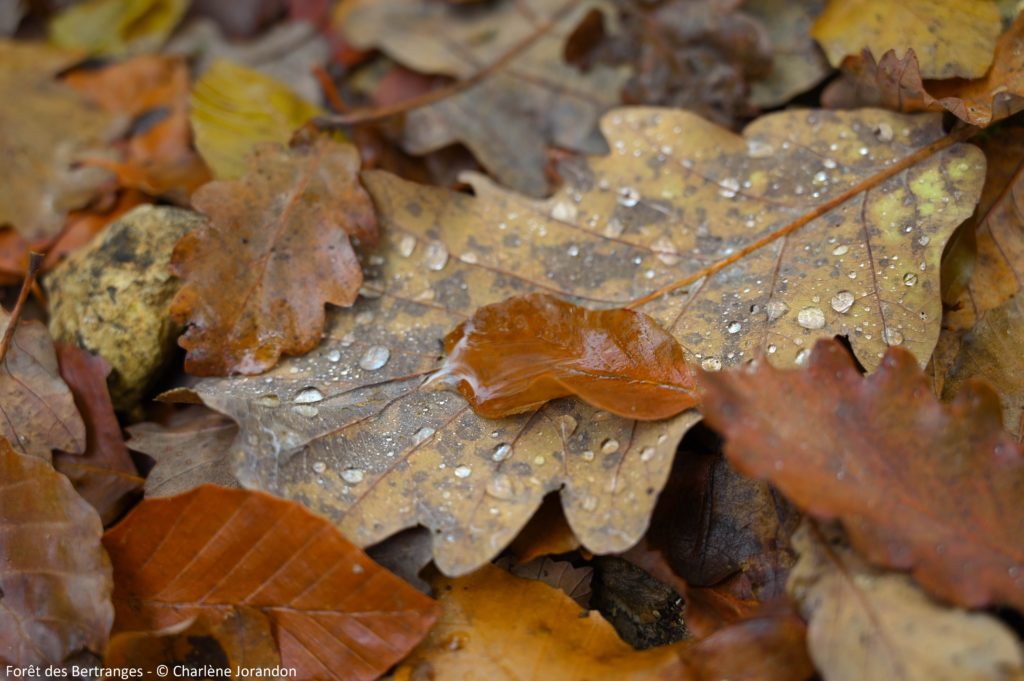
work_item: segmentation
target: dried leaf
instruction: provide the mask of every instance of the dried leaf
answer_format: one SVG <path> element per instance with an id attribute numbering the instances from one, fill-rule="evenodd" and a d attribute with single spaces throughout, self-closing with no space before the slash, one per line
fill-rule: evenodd
<path id="1" fill-rule="evenodd" d="M 859 55 L 865 47 L 878 56 L 892 49 L 902 53 L 912 48 L 920 61 L 921 74 L 925 78 L 981 78 L 993 62 L 993 54 L 1001 29 L 1001 17 L 996 3 L 991 0 L 977 0 L 965 3 L 958 0 L 909 0 L 896 4 L 881 0 L 829 0 L 828 6 L 812 27 L 811 34 L 821 43 L 833 66 L 838 67 L 847 55 Z"/>
<path id="2" fill-rule="evenodd" d="M 413 154 L 425 154 L 461 141 L 501 183 L 530 195 L 547 194 L 548 182 L 544 174 L 546 146 L 552 144 L 578 151 L 598 153 L 606 148 L 594 129 L 601 113 L 619 102 L 618 92 L 626 77 L 625 69 L 600 66 L 583 72 L 563 60 L 564 42 L 584 17 L 596 8 L 608 9 L 605 3 L 592 0 L 569 4 L 545 0 L 505 1 L 474 7 L 460 7 L 429 0 L 353 0 L 342 5 L 335 20 L 347 40 L 358 49 L 378 48 L 403 65 L 420 72 L 467 78 L 503 58 L 510 50 L 551 21 L 556 25 L 508 64 L 468 90 L 409 112 L 406 118 L 404 148 Z"/>
<path id="3" fill-rule="evenodd" d="M 146 478 L 145 489 L 147 497 L 159 497 L 180 494 L 208 482 L 224 487 L 239 487 L 230 469 L 229 450 L 239 429 L 232 420 L 202 407 L 192 407 L 174 415 L 166 426 L 154 423 L 137 423 L 126 428 L 131 437 L 127 444 L 132 450 L 144 453 L 156 460 L 156 465 Z"/>
<path id="4" fill-rule="evenodd" d="M 209 218 L 206 224 L 182 237 L 171 256 L 171 270 L 185 281 L 171 305 L 171 316 L 180 323 L 189 325 L 178 343 L 187 350 L 186 371 L 201 375 L 224 375 L 232 373 L 258 373 L 274 366 L 281 354 L 303 354 L 317 345 L 323 331 L 325 302 L 348 307 L 356 300 L 363 278 L 350 238 L 371 247 L 378 239 L 374 209 L 356 176 L 360 162 L 354 147 L 322 137 L 310 145 L 287 150 L 274 145 L 259 148 L 250 160 L 253 170 L 241 180 L 210 182 L 194 195 L 191 203 Z"/>
<path id="5" fill-rule="evenodd" d="M 105 147 L 106 136 L 113 131 L 111 118 L 70 88 L 55 80 L 58 72 L 74 63 L 79 55 L 36 44 L 0 41 L 0 94 L 19 105 L 0 108 L 0 130 L 4 131 L 1 150 L 6 161 L 5 172 L 6 181 L 0 184 L 0 225 L 12 225 L 28 242 L 45 241 L 54 238 L 63 226 L 66 212 L 86 206 L 109 174 L 97 168 L 71 168 L 83 150 Z"/>
<path id="6" fill-rule="evenodd" d="M 682 344 L 688 360 L 710 368 L 733 365 L 762 352 L 783 367 L 805 361 L 814 339 L 846 333 L 863 364 L 874 367 L 888 343 L 902 342 L 924 360 L 932 353 L 941 314 L 938 280 L 940 253 L 952 229 L 969 215 L 983 179 L 981 154 L 971 146 L 928 147 L 941 133 L 937 116 L 911 117 L 884 112 L 786 112 L 760 118 L 742 139 L 685 112 L 634 108 L 612 113 L 604 126 L 616 152 L 566 174 L 569 184 L 549 201 L 532 201 L 474 178 L 475 197 L 414 185 L 384 173 L 362 174 L 380 214 L 387 245 L 369 257 L 363 299 L 350 311 L 332 313 L 319 349 L 258 378 L 202 382 L 195 389 L 206 404 L 240 422 L 234 469 L 242 484 L 301 501 L 334 520 L 353 541 L 365 546 L 419 523 L 435 532 L 435 560 L 445 574 L 462 574 L 489 560 L 511 541 L 548 493 L 559 489 L 568 522 L 585 548 L 599 554 L 624 551 L 641 537 L 682 435 L 696 419 L 690 412 L 665 422 L 639 423 L 611 416 L 571 400 L 553 402 L 534 413 L 493 422 L 479 418 L 454 394 L 421 390 L 421 381 L 439 367 L 440 339 L 479 307 L 540 290 L 592 308 L 620 307 L 635 300 Z M 672 294 L 651 296 L 681 280 L 693 282 Z M 875 135 L 881 125 L 894 132 L 892 139 Z"/>
<path id="7" fill-rule="evenodd" d="M 321 109 L 296 95 L 285 84 L 254 70 L 228 61 L 218 60 L 206 71 L 193 88 L 190 106 L 190 120 L 195 136 L 196 147 L 217 178 L 224 180 L 240 178 L 247 174 L 251 167 L 248 159 L 261 143 L 270 142 L 281 144 L 288 142 L 295 130 L 310 119 L 322 113 Z"/>
<path id="8" fill-rule="evenodd" d="M 53 448 L 76 454 L 82 452 L 86 445 L 85 426 L 77 409 L 71 392 L 60 376 L 53 342 L 45 327 L 40 322 L 20 320 L 0 369 L 0 436 L 6 439 L 18 452 L 50 461 Z M 10 321 L 10 314 L 0 307 L 0 337 L 5 332 Z"/>
<path id="9" fill-rule="evenodd" d="M 829 73 L 828 63 L 810 35 L 810 28 L 814 20 L 824 8 L 825 0 L 747 0 L 743 4 L 744 10 L 764 26 L 772 45 L 771 71 L 765 76 L 754 80 L 750 83 L 750 99 L 754 105 L 763 108 L 772 108 L 786 103 L 795 96 L 813 88 Z"/>
<path id="10" fill-rule="evenodd" d="M 205 486 L 182 496 L 143 500 L 126 519 L 105 535 L 104 542 L 115 568 L 115 632 L 160 629 L 201 615 L 216 623 L 219 614 L 243 605 L 266 614 L 273 626 L 284 666 L 298 670 L 298 678 L 375 679 L 397 661 L 422 638 L 436 616 L 434 602 L 386 572 L 347 541 L 324 520 L 291 503 L 259 493 Z"/>
<path id="11" fill-rule="evenodd" d="M 64 10 L 50 21 L 49 36 L 52 43 L 60 47 L 81 50 L 104 55 L 119 55 L 157 50 L 164 42 L 184 15 L 191 0 L 87 0 Z"/>
<path id="12" fill-rule="evenodd" d="M 927 379 L 909 352 L 891 348 L 878 371 L 863 378 L 842 346 L 836 341 L 820 341 L 806 370 L 783 372 L 763 363 L 742 371 L 703 375 L 705 420 L 727 437 L 725 453 L 740 472 L 770 480 L 798 506 L 816 517 L 841 519 L 855 547 L 876 564 L 910 570 L 927 590 L 960 605 L 974 607 L 992 603 L 1024 604 L 1024 546 L 1024 509 L 1016 501 L 1024 491 L 1024 455 L 1002 426 L 998 396 L 984 384 L 970 382 L 949 405 L 939 402 L 930 391 Z"/>
<path id="13" fill-rule="evenodd" d="M 564 554 L 577 550 L 580 544 L 568 523 L 562 510 L 560 501 L 553 495 L 545 498 L 538 510 L 509 546 L 510 552 L 515 556 L 517 564 L 523 564 L 544 556 Z"/>
<path id="14" fill-rule="evenodd" d="M 477 414 L 491 420 L 534 410 L 550 400 L 575 395 L 591 405 L 626 418 L 657 420 L 672 417 L 697 404 L 696 385 L 678 342 L 648 316 L 627 309 L 594 311 L 567 303 L 545 293 L 535 293 L 482 307 L 445 337 L 446 359 L 441 371 L 431 380 L 452 385 L 471 405 Z"/>
<path id="15" fill-rule="evenodd" d="M 540 581 L 563 592 L 571 598 L 583 609 L 588 609 L 592 592 L 591 582 L 594 571 L 592 567 L 586 566 L 576 568 L 570 561 L 557 561 L 544 556 L 524 563 L 506 565 L 498 564 L 517 577 Z"/>
<path id="16" fill-rule="evenodd" d="M 403 681 L 428 674 L 439 679 L 458 678 L 467 681 L 491 681 L 549 679 L 580 681 L 667 679 L 682 681 L 708 681 L 725 678 L 767 681 L 795 681 L 808 678 L 812 672 L 803 650 L 803 627 L 796 618 L 768 618 L 744 623 L 693 645 L 685 643 L 637 652 L 618 638 L 611 626 L 594 611 L 582 615 L 579 606 L 563 593 L 539 581 L 519 579 L 494 566 L 486 566 L 471 575 L 453 580 L 440 580 L 435 584 L 443 609 L 441 618 L 421 645 L 399 666 L 394 678 Z"/>
<path id="17" fill-rule="evenodd" d="M 94 510 L 76 493 L 67 480 L 44 461 L 16 453 L 5 440 L 0 440 L 0 526 L 4 539 L 0 544 L 0 590 L 4 606 L 0 611 L 0 663 L 25 668 L 59 665 L 69 656 L 84 649 L 99 653 L 105 646 L 114 615 L 110 600 L 112 588 L 110 565 L 100 541 L 102 526 Z"/>
<path id="18" fill-rule="evenodd" d="M 859 681 L 863 679 L 899 679 L 903 681 L 999 681 L 1024 678 L 1024 652 L 1011 630 L 993 616 L 942 606 L 926 596 L 908 576 L 874 570 L 842 543 L 824 542 L 825 536 L 806 525 L 794 537 L 794 543 L 801 556 L 791 576 L 790 589 L 808 623 L 808 649 L 816 667 L 828 681 Z"/>

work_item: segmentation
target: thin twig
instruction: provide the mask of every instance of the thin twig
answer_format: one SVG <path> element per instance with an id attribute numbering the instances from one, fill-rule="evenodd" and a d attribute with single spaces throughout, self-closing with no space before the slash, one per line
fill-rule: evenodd
<path id="1" fill-rule="evenodd" d="M 5 358 L 25 303 L 34 284 L 37 273 L 44 257 L 41 253 L 31 252 L 26 275 L 14 307 L 9 317 L 7 326 L 0 342 L 0 363 Z"/>
<path id="2" fill-rule="evenodd" d="M 531 47 L 541 38 L 548 33 L 573 9 L 579 4 L 580 0 L 569 0 L 553 14 L 549 20 L 516 44 L 498 59 L 467 78 L 430 92 L 387 106 L 356 109 L 343 114 L 321 116 L 311 120 L 314 126 L 322 130 L 331 130 L 343 127 L 379 121 L 436 103 L 473 87 L 503 68 Z"/>

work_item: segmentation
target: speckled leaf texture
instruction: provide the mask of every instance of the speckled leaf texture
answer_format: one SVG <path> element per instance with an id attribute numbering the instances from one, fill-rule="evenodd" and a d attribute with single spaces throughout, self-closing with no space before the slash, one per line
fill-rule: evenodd
<path id="1" fill-rule="evenodd" d="M 486 562 L 511 541 L 549 492 L 558 491 L 570 525 L 585 547 L 598 554 L 627 550 L 643 533 L 681 437 L 698 417 L 691 411 L 666 421 L 639 423 L 596 410 L 567 398 L 510 419 L 483 420 L 456 394 L 422 389 L 422 383 L 440 365 L 443 336 L 483 305 L 541 290 L 592 308 L 621 307 L 669 287 L 673 289 L 635 308 L 652 316 L 682 344 L 687 360 L 714 371 L 764 353 L 779 367 L 801 364 L 815 339 L 846 334 L 864 366 L 875 367 L 888 344 L 902 344 L 925 362 L 940 332 L 939 259 L 950 232 L 973 212 L 986 165 L 979 149 L 945 139 L 937 114 L 910 116 L 875 110 L 851 112 L 793 111 L 764 116 L 739 136 L 683 111 L 637 108 L 612 111 L 602 122 L 613 152 L 564 167 L 567 183 L 551 200 L 534 201 L 473 176 L 474 196 L 416 185 L 379 171 L 362 175 L 382 219 L 383 245 L 367 259 L 362 297 L 351 310 L 332 312 L 320 347 L 304 357 L 288 359 L 265 376 L 202 381 L 196 388 L 204 403 L 240 422 L 233 464 L 241 484 L 298 500 L 333 518 L 356 544 L 370 544 L 418 523 L 435 532 L 434 558 L 447 575 L 463 574 Z"/>

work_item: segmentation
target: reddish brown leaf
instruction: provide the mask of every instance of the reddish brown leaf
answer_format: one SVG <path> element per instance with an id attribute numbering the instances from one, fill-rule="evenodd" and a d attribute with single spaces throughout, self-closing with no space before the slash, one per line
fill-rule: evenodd
<path id="1" fill-rule="evenodd" d="M 910 353 L 900 348 L 890 348 L 877 372 L 863 378 L 839 342 L 819 342 L 806 369 L 782 372 L 763 362 L 741 370 L 702 375 L 705 420 L 727 437 L 725 453 L 741 472 L 770 480 L 793 502 L 816 517 L 841 519 L 855 546 L 876 564 L 912 570 L 922 585 L 941 597 L 970 608 L 998 602 L 1024 606 L 1024 507 L 1018 502 L 1024 494 L 1024 457 L 1011 436 L 1003 430 L 998 396 L 984 384 L 969 382 L 950 404 L 941 404 L 931 393 L 927 379 Z"/>
<path id="2" fill-rule="evenodd" d="M 183 496 L 143 500 L 124 521 L 107 533 L 103 540 L 115 567 L 115 632 L 160 629 L 203 615 L 216 622 L 218 614 L 243 605 L 262 611 L 271 621 L 280 650 L 282 666 L 296 668 L 300 679 L 374 679 L 403 657 L 421 639 L 436 617 L 436 606 L 432 601 L 383 569 L 345 539 L 328 521 L 307 511 L 297 504 L 259 493 L 205 485 Z"/>
<path id="3" fill-rule="evenodd" d="M 241 180 L 210 182 L 193 196 L 193 205 L 209 217 L 209 223 L 179 240 L 172 257 L 172 270 L 186 282 L 172 303 L 171 312 L 177 321 L 191 325 L 179 342 L 188 352 L 185 370 L 195 374 L 259 373 L 273 366 L 282 353 L 299 354 L 310 351 L 320 340 L 324 324 L 324 303 L 349 306 L 357 297 L 363 277 L 349 237 L 368 245 L 376 242 L 376 218 L 370 199 L 356 179 L 360 161 L 353 147 L 322 137 L 311 145 L 285 150 L 275 146 L 262 146 L 252 157 L 253 172 Z"/>
<path id="4" fill-rule="evenodd" d="M 540 292 L 481 307 L 470 319 L 460 324 L 445 339 L 447 359 L 436 380 L 454 385 L 481 417 L 498 418 L 528 411 L 556 398 L 574 395 L 599 408 L 621 416 L 643 420 L 656 420 L 673 416 L 697 404 L 694 380 L 678 342 L 649 316 L 628 309 L 589 310 Z"/>
<path id="5" fill-rule="evenodd" d="M 94 510 L 76 494 L 67 480 L 44 461 L 16 453 L 7 441 L 0 439 L 0 557 L 0 663 L 24 667 L 58 665 L 70 655 L 84 648 L 98 653 L 104 649 L 114 615 L 110 600 L 112 588 L 110 564 L 101 545 L 102 525 Z"/>

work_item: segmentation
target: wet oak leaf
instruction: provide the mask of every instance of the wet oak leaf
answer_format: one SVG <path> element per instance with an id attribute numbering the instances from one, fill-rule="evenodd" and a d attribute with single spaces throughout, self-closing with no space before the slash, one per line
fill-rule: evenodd
<path id="1" fill-rule="evenodd" d="M 321 345 L 305 357 L 289 359 L 262 377 L 204 381 L 195 388 L 205 404 L 241 424 L 232 466 L 243 485 L 301 501 L 338 522 L 346 536 L 364 547 L 415 524 L 432 529 L 436 562 L 445 574 L 463 574 L 489 560 L 514 538 L 548 493 L 559 491 L 567 520 L 584 547 L 597 554 L 625 551 L 642 536 L 682 435 L 698 419 L 692 410 L 665 422 L 638 422 L 613 416 L 572 399 L 558 400 L 530 413 L 495 421 L 480 418 L 454 393 L 423 390 L 421 383 L 441 366 L 443 337 L 482 306 L 541 290 L 590 309 L 621 308 L 689 276 L 694 283 L 635 308 L 651 316 L 682 344 L 687 360 L 712 369 L 734 365 L 763 352 L 781 367 L 804 361 L 815 339 L 847 334 L 862 363 L 874 367 L 888 343 L 902 342 L 924 360 L 931 354 L 940 326 L 938 267 L 943 245 L 954 228 L 970 215 L 985 172 L 980 152 L 968 145 L 928 147 L 942 136 L 939 117 L 882 112 L 786 112 L 763 117 L 740 137 L 682 111 L 627 108 L 606 116 L 604 128 L 614 151 L 567 170 L 567 186 L 548 201 L 533 201 L 474 176 L 475 197 L 422 186 L 379 172 L 362 173 L 380 216 L 387 243 L 367 258 L 365 294 L 350 311 L 331 312 Z M 894 132 L 885 142 L 874 132 L 883 124 Z M 764 242 L 788 227 L 788 235 Z"/>
<path id="2" fill-rule="evenodd" d="M 6 355 L 0 365 L 0 436 L 6 439 L 18 452 L 50 461 L 52 449 L 73 453 L 81 453 L 86 447 L 86 431 L 72 394 L 60 375 L 53 342 L 45 327 L 39 321 L 19 320 Z M 0 307 L 0 337 L 10 322 L 10 314 Z"/>
<path id="3" fill-rule="evenodd" d="M 998 6 L 993 0 L 977 0 L 965 3 L 958 0 L 909 0 L 896 4 L 881 0 L 830 0 L 825 12 L 817 19 L 810 33 L 822 45 L 832 65 L 838 67 L 846 56 L 859 55 L 865 47 L 877 56 L 893 49 L 902 54 L 908 49 L 913 49 L 919 60 L 922 77 L 930 79 L 983 77 L 993 61 L 993 55 L 1001 30 L 1001 19 Z"/>
<path id="4" fill-rule="evenodd" d="M 260 493 L 205 485 L 181 496 L 145 500 L 102 539 L 114 565 L 115 632 L 158 630 L 201 616 L 214 623 L 245 605 L 269 617 L 280 652 L 282 666 L 296 669 L 300 679 L 374 680 L 413 648 L 424 636 L 437 615 L 436 603 L 384 570 L 344 538 L 326 521 L 296 504 Z"/>
<path id="5" fill-rule="evenodd" d="M 0 528 L 4 538 L 0 545 L 0 590 L 3 606 L 0 610 L 0 663 L 22 667 L 60 665 L 66 658 L 84 649 L 100 654 L 105 647 L 113 620 L 111 566 L 101 544 L 102 527 L 98 515 L 75 491 L 65 477 L 57 472 L 46 461 L 16 453 L 6 440 L 0 439 Z"/>
<path id="6" fill-rule="evenodd" d="M 911 355 L 901 348 L 890 349 L 878 370 L 864 378 L 838 341 L 819 341 L 806 370 L 782 371 L 762 362 L 741 370 L 702 375 L 705 421 L 726 437 L 725 454 L 742 473 L 769 480 L 800 509 L 820 518 L 841 520 L 854 546 L 875 564 L 911 570 L 921 585 L 938 596 L 969 608 L 995 603 L 1024 604 L 1024 508 L 1016 501 L 1024 491 L 1024 456 L 1013 437 L 1003 430 L 998 396 L 985 384 L 971 382 L 945 405 L 932 395 L 927 378 Z"/>
<path id="7" fill-rule="evenodd" d="M 446 363 L 432 381 L 451 385 L 470 403 L 477 414 L 491 420 L 533 410 L 552 399 L 574 395 L 593 406 L 629 419 L 658 420 L 674 416 L 698 404 L 696 385 L 678 342 L 647 315 L 630 310 L 591 310 L 559 300 L 547 293 L 535 293 L 482 307 L 468 320 L 462 323 L 445 337 Z"/>
<path id="8" fill-rule="evenodd" d="M 348 41 L 359 49 L 376 47 L 406 67 L 424 73 L 468 78 L 496 62 L 521 42 L 553 20 L 556 25 L 505 66 L 470 89 L 407 113 L 403 145 L 409 153 L 425 154 L 461 141 L 501 183 L 527 194 L 538 196 L 548 192 L 548 181 L 544 174 L 546 146 L 550 145 L 597 154 L 607 149 L 595 129 L 601 113 L 619 103 L 619 91 L 626 78 L 626 69 L 600 65 L 583 72 L 564 60 L 564 46 L 570 34 L 592 10 L 604 11 L 607 24 L 614 21 L 614 13 L 606 3 L 588 0 L 567 9 L 566 3 L 546 0 L 502 1 L 474 7 L 461 7 L 429 0 L 356 0 L 343 4 L 335 21 Z"/>
<path id="9" fill-rule="evenodd" d="M 823 531 L 813 532 L 806 524 L 794 536 L 794 545 L 801 555 L 790 577 L 789 588 L 808 624 L 807 645 L 817 670 L 830 681 L 859 681 L 863 679 L 899 679 L 903 681 L 999 681 L 1024 678 L 1024 651 L 1011 630 L 994 616 L 941 605 L 927 596 L 907 575 L 875 570 L 840 540 Z"/>
<path id="10" fill-rule="evenodd" d="M 111 116 L 56 79 L 56 74 L 75 63 L 82 55 L 38 44 L 0 41 L 0 92 L 18 106 L 4 106 L 0 112 L 0 130 L 4 131 L 0 149 L 5 159 L 5 181 L 0 186 L 0 226 L 12 226 L 29 242 L 47 241 L 60 233 L 67 212 L 87 205 L 110 175 L 99 168 L 73 168 L 82 152 L 103 148 L 116 127 Z"/>
<path id="11" fill-rule="evenodd" d="M 208 217 L 206 224 L 182 237 L 171 256 L 171 270 L 185 282 L 171 304 L 171 316 L 188 327 L 178 343 L 187 350 L 186 371 L 201 375 L 226 375 L 232 373 L 258 373 L 274 366 L 281 354 L 301 354 L 309 351 L 320 341 L 326 303 L 348 307 L 355 301 L 363 278 L 351 239 L 370 247 L 377 241 L 377 222 L 370 199 L 358 181 L 359 157 L 354 147 L 323 137 L 309 144 L 286 149 L 272 145 L 259 148 L 251 158 L 252 171 L 241 180 L 209 182 L 194 195 L 191 203 Z"/>

